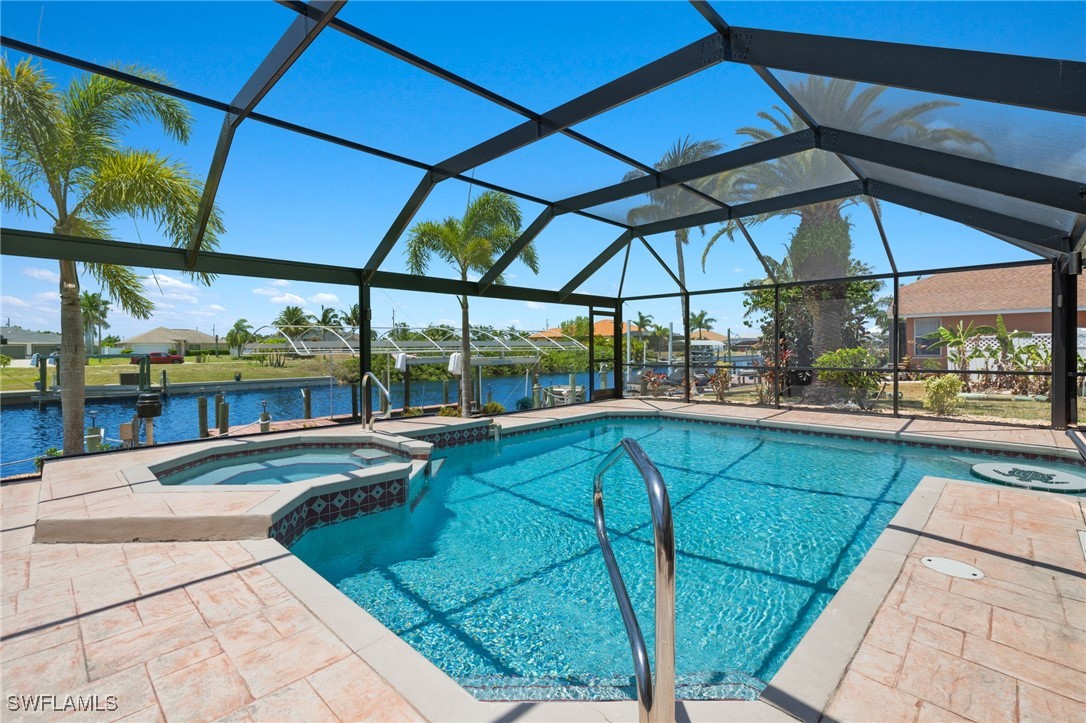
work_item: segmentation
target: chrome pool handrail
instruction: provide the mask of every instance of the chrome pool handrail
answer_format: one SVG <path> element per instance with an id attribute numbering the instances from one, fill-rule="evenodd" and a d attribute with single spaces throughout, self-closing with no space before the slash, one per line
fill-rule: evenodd
<path id="1" fill-rule="evenodd" d="M 368 424 L 368 430 L 373 431 L 376 419 L 380 419 L 385 420 L 390 418 L 392 411 L 390 394 L 388 390 L 376 375 L 371 371 L 367 371 L 362 377 L 360 384 L 363 391 L 367 388 L 368 383 L 372 379 L 384 397 L 386 401 L 385 411 L 380 415 L 374 415 L 370 416 Z M 366 410 L 367 414 L 371 410 Z"/>
<path id="2" fill-rule="evenodd" d="M 598 467 L 595 474 L 593 501 L 596 530 L 612 587 L 615 593 L 631 648 L 636 678 L 640 723 L 673 723 L 675 708 L 675 552 L 674 533 L 670 502 L 664 480 L 655 465 L 636 441 L 626 437 L 613 449 Z M 602 480 L 605 475 L 624 453 L 629 455 L 645 482 L 650 504 L 654 536 L 655 562 L 655 682 L 649 664 L 646 646 L 621 573 L 616 562 L 607 532 L 604 518 Z"/>

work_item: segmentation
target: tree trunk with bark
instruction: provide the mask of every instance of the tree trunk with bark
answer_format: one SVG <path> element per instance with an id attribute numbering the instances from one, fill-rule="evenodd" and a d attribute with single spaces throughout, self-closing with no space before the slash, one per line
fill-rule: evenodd
<path id="1" fill-rule="evenodd" d="M 462 295 L 459 300 L 462 308 L 461 368 L 460 383 L 460 405 L 461 417 L 467 418 L 471 416 L 472 388 L 472 371 L 470 353 L 470 331 L 468 297 Z"/>
<path id="2" fill-rule="evenodd" d="M 61 342 L 58 368 L 60 377 L 63 430 L 63 450 L 66 455 L 83 453 L 84 447 L 85 348 L 80 300 L 80 289 L 76 262 L 61 260 L 59 289 L 61 308 Z"/>

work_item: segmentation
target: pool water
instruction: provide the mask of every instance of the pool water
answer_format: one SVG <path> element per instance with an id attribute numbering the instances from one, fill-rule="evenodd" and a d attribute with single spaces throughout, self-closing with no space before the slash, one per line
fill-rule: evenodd
<path id="1" fill-rule="evenodd" d="M 663 473 L 672 503 L 677 550 L 676 655 L 678 698 L 756 698 L 924 475 L 970 479 L 970 465 L 985 458 L 947 451 L 658 420 L 623 420 L 589 423 L 451 449 L 414 511 L 402 508 L 313 530 L 296 542 L 291 551 L 480 699 L 635 698 L 630 650 L 594 530 L 592 503 L 593 473 L 604 456 L 625 436 L 637 440 Z M 611 540 L 652 657 L 653 643 L 653 538 L 644 483 L 626 458 L 604 479 L 605 504 Z"/>
<path id="2" fill-rule="evenodd" d="M 295 450 L 241 457 L 234 459 L 211 461 L 177 473 L 160 476 L 160 482 L 165 485 L 228 485 L 283 484 L 353 471 L 372 466 L 381 462 L 366 462 L 352 457 L 350 449 L 332 449 L 328 450 L 312 450 L 301 453 Z"/>

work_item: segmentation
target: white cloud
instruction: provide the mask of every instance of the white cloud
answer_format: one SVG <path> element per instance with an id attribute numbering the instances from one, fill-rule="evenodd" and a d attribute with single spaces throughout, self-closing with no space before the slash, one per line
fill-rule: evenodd
<path id="1" fill-rule="evenodd" d="M 287 280 L 281 279 L 276 279 L 270 282 L 272 286 L 282 287 L 286 287 L 291 283 Z"/>
<path id="2" fill-rule="evenodd" d="M 177 277 L 173 277 L 162 273 L 156 273 L 152 276 L 144 279 L 144 285 L 148 288 L 161 288 L 162 290 L 171 289 L 177 290 L 196 291 L 196 285 L 184 281 Z"/>
<path id="3" fill-rule="evenodd" d="M 310 297 L 309 296 L 309 301 L 313 303 L 326 304 L 339 304 L 339 299 L 335 294 L 327 293 L 317 293 Z"/>
<path id="4" fill-rule="evenodd" d="M 60 296 L 58 291 L 54 291 L 53 291 L 39 293 L 34 295 L 33 300 L 40 302 L 60 302 Z"/>
<path id="5" fill-rule="evenodd" d="M 538 310 L 543 310 L 547 308 L 546 304 L 539 302 L 530 301 L 526 301 L 525 304 L 529 309 Z"/>
<path id="6" fill-rule="evenodd" d="M 205 307 L 204 308 L 205 311 L 216 312 L 221 312 L 226 311 L 225 307 L 217 304 L 212 304 Z"/>
<path id="7" fill-rule="evenodd" d="M 12 296 L 5 295 L 0 297 L 0 305 L 7 307 L 24 308 L 29 306 L 27 303 L 20 299 Z"/>
<path id="8" fill-rule="evenodd" d="M 281 292 L 275 289 L 261 288 L 253 288 L 252 293 L 260 295 L 269 296 L 275 296 L 280 294 Z"/>
<path id="9" fill-rule="evenodd" d="M 44 268 L 26 268 L 21 271 L 25 276 L 42 281 L 54 283 L 59 283 L 60 278 L 58 273 Z"/>
<path id="10" fill-rule="evenodd" d="M 305 299 L 294 294 L 289 293 L 285 293 L 279 296 L 273 296 L 270 301 L 277 304 L 287 304 L 300 305 L 305 303 Z"/>
<path id="11" fill-rule="evenodd" d="M 743 269 L 738 267 L 734 268 L 732 270 L 733 273 L 742 273 L 743 271 Z"/>
<path id="12" fill-rule="evenodd" d="M 176 301 L 181 301 L 193 304 L 199 303 L 197 297 L 188 294 L 184 294 L 174 292 L 164 293 L 161 297 Z"/>

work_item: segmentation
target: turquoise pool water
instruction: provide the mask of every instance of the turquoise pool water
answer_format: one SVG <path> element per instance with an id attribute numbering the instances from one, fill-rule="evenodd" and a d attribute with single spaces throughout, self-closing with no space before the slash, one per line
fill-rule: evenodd
<path id="1" fill-rule="evenodd" d="M 679 698 L 756 698 L 924 475 L 970 479 L 969 466 L 988 457 L 892 445 L 656 420 L 590 423 L 451 449 L 414 511 L 402 508 L 310 531 L 291 548 L 296 555 L 480 699 L 634 698 L 630 652 L 593 527 L 592 476 L 602 457 L 624 437 L 636 438 L 664 474 L 673 508 L 677 555 L 676 667 Z M 653 629 L 652 535 L 644 485 L 628 458 L 616 465 L 604 483 L 610 537 L 651 652 Z"/>
<path id="2" fill-rule="evenodd" d="M 159 477 L 163 485 L 227 485 L 282 484 L 358 470 L 365 465 L 359 460 L 351 457 L 352 450 L 332 449 L 328 450 L 312 450 L 300 453 L 296 450 L 256 455 L 224 460 L 210 461 L 187 470 Z"/>

